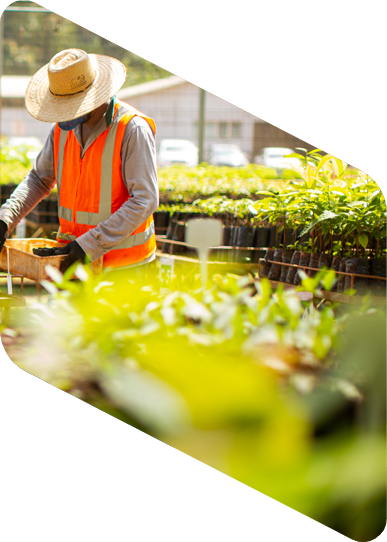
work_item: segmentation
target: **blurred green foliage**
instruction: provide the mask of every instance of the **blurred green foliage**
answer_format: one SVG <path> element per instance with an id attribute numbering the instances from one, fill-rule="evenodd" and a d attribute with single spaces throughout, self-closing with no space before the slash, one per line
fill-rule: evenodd
<path id="1" fill-rule="evenodd" d="M 30 170 L 32 166 L 33 160 L 30 159 L 27 154 L 36 149 L 34 147 L 26 145 L 14 146 L 2 145 L 0 148 L 0 185 L 7 184 L 19 184 Z"/>
<path id="2" fill-rule="evenodd" d="M 79 281 L 70 280 L 74 267 L 63 276 L 54 269 L 49 270 L 53 281 L 43 283 L 50 296 L 49 304 L 39 303 L 26 310 L 24 322 L 19 318 L 17 331 L 3 330 L 3 334 L 18 338 L 18 348 L 9 354 L 25 370 L 258 490 L 356 540 L 369 540 L 380 534 L 385 524 L 385 404 L 386 312 L 371 307 L 366 297 L 363 306 L 351 312 L 327 304 L 310 315 L 295 291 L 272 290 L 268 281 L 254 282 L 246 277 L 214 275 L 206 288 L 200 288 L 200 275 L 177 276 L 169 291 L 161 291 L 157 275 L 139 279 L 133 271 L 106 271 L 99 277 L 91 276 L 86 266 L 75 269 Z M 317 291 L 323 279 L 328 284 L 326 272 L 322 271 L 304 283 L 303 289 Z"/>
<path id="3" fill-rule="evenodd" d="M 265 189 L 276 189 L 283 184 L 275 169 L 253 164 L 242 167 L 215 166 L 204 163 L 196 167 L 191 167 L 183 165 L 175 165 L 163 167 L 158 170 L 160 197 L 161 202 L 191 203 L 199 198 L 206 198 L 218 196 L 223 196 L 231 199 L 246 198 L 253 198 L 258 191 Z"/>
<path id="4" fill-rule="evenodd" d="M 283 228 L 302 228 L 300 236 L 311 233 L 309 250 L 313 252 L 329 251 L 332 255 L 353 256 L 356 249 L 356 257 L 361 255 L 365 258 L 368 245 L 374 250 L 375 257 L 381 256 L 380 244 L 386 236 L 386 202 L 381 190 L 374 180 L 362 172 L 347 168 L 347 164 L 329 154 L 322 156 L 317 149 L 309 153 L 294 153 L 288 156 L 299 158 L 303 164 L 297 169 L 303 180 L 289 182 L 275 191 L 263 190 L 257 193 L 265 197 L 253 204 L 257 214 L 257 220 L 267 220 L 274 224 L 281 222 Z M 348 240 L 350 235 L 354 245 L 348 250 Z"/>

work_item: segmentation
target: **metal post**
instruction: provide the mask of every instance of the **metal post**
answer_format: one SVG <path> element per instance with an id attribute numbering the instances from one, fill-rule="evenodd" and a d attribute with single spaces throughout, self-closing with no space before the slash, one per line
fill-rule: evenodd
<path id="1" fill-rule="evenodd" d="M 206 71 L 207 49 L 208 33 L 209 17 L 204 16 L 207 12 L 204 8 L 202 14 L 202 45 L 200 67 L 200 91 L 199 114 L 199 164 L 203 162 L 204 144 L 205 114 L 206 83 Z"/>

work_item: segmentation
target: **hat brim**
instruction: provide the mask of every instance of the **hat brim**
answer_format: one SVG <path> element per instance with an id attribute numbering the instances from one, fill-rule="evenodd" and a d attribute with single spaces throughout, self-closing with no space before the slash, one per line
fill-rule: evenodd
<path id="1" fill-rule="evenodd" d="M 89 54 L 90 60 L 96 72 L 96 78 L 90 87 L 83 91 L 74 95 L 58 96 L 52 94 L 49 87 L 48 70 L 48 64 L 42 67 L 32 78 L 27 87 L 25 97 L 25 105 L 31 116 L 40 121 L 53 123 L 69 121 L 80 117 L 92 111 L 110 99 L 122 86 L 126 78 L 126 67 L 118 60 L 105 55 Z"/>

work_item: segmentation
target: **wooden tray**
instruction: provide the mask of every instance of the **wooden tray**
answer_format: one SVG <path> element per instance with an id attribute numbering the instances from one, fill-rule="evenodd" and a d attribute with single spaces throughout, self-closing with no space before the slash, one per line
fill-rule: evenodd
<path id="1" fill-rule="evenodd" d="M 47 274 L 45 269 L 46 265 L 50 265 L 55 268 L 59 269 L 61 261 L 67 256 L 57 256 L 41 257 L 33 254 L 33 248 L 48 247 L 60 247 L 65 245 L 50 239 L 8 239 L 5 243 L 4 247 L 0 255 L 0 270 L 7 271 L 7 249 L 9 252 L 9 271 L 35 281 L 50 280 L 50 278 Z M 102 272 L 103 261 L 102 257 L 89 264 L 93 273 L 98 274 Z"/>

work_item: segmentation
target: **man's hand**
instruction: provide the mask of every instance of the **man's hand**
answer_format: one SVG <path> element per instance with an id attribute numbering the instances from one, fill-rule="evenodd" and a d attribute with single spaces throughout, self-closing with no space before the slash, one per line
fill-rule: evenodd
<path id="1" fill-rule="evenodd" d="M 3 221 L 0 220 L 0 252 L 2 251 L 6 238 L 5 236 L 8 229 L 8 225 Z"/>
<path id="2" fill-rule="evenodd" d="M 76 241 L 72 241 L 65 246 L 60 248 L 55 249 L 54 255 L 68 255 L 61 263 L 60 267 L 60 271 L 63 273 L 73 264 L 78 261 L 85 263 L 86 254 L 80 246 Z"/>

